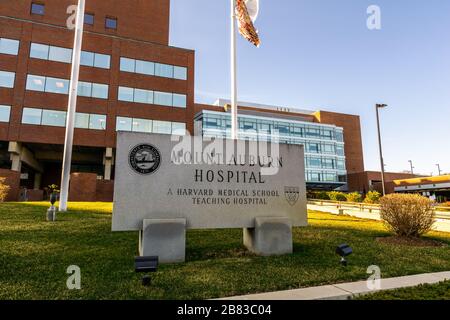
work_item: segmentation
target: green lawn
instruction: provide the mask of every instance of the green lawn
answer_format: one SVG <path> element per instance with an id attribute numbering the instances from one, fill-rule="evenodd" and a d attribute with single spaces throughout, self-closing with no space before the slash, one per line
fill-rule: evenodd
<path id="1" fill-rule="evenodd" d="M 369 295 L 359 297 L 358 300 L 450 300 L 450 281 L 446 281 L 438 284 L 430 285 L 422 285 L 415 287 L 411 288 L 407 288 L 389 291 L 384 291 Z"/>
<path id="2" fill-rule="evenodd" d="M 242 246 L 242 230 L 218 230 L 188 231 L 187 236 L 187 263 L 161 266 L 153 278 L 152 287 L 141 287 L 140 276 L 134 273 L 134 257 L 137 253 L 138 233 L 111 233 L 111 203 L 73 203 L 69 205 L 70 213 L 58 214 L 58 223 L 45 223 L 47 203 L 0 204 L 0 299 L 203 299 L 296 288 L 367 279 L 366 268 L 374 264 L 380 266 L 383 277 L 389 277 L 450 270 L 450 251 L 448 247 L 432 248 L 420 248 L 400 247 L 377 243 L 374 238 L 389 235 L 380 222 L 311 212 L 309 228 L 294 228 L 294 254 L 280 257 L 258 257 L 251 254 Z M 66 268 L 71 265 L 79 265 L 82 275 L 82 290 L 72 292 L 66 288 Z M 348 242 L 354 249 L 347 268 L 341 267 L 333 249 L 342 242 Z M 450 244 L 450 234 L 433 232 L 428 236 Z"/>

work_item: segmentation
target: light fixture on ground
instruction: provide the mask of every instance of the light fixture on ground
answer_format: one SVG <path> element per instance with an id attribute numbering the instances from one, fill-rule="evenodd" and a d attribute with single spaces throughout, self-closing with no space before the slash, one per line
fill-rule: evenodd
<path id="1" fill-rule="evenodd" d="M 51 193 L 50 198 L 51 207 L 47 210 L 47 221 L 51 221 L 52 222 L 56 221 L 56 209 L 54 204 L 55 204 L 57 200 L 57 196 L 55 193 Z"/>
<path id="2" fill-rule="evenodd" d="M 376 114 L 377 122 L 378 136 L 379 148 L 381 167 L 381 174 L 382 186 L 383 196 L 386 195 L 385 180 L 385 168 L 382 149 L 381 135 L 380 122 L 379 113 L 379 109 L 385 108 L 388 106 L 385 104 L 376 104 Z"/>
<path id="3" fill-rule="evenodd" d="M 156 272 L 158 267 L 159 261 L 159 257 L 151 256 L 149 257 L 135 257 L 135 272 L 140 273 L 151 273 Z M 150 275 L 144 275 L 142 279 L 142 284 L 145 286 L 149 286 L 151 283 L 151 279 Z"/>
<path id="4" fill-rule="evenodd" d="M 338 254 L 341 258 L 341 262 L 340 260 L 341 265 L 346 266 L 347 266 L 347 262 L 346 257 L 350 255 L 353 251 L 351 247 L 347 244 L 340 244 L 336 249 L 336 254 Z"/>

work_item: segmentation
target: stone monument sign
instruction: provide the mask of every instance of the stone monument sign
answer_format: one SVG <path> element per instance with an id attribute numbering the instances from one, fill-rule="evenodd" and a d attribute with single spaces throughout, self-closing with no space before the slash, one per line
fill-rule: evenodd
<path id="1" fill-rule="evenodd" d="M 118 132 L 112 231 L 140 231 L 140 255 L 158 255 L 161 262 L 177 262 L 185 260 L 185 229 L 244 228 L 244 243 L 250 250 L 263 255 L 280 254 L 292 252 L 292 226 L 306 226 L 307 220 L 304 158 L 303 146 L 261 142 L 214 139 L 205 140 L 201 137 L 177 136 Z"/>

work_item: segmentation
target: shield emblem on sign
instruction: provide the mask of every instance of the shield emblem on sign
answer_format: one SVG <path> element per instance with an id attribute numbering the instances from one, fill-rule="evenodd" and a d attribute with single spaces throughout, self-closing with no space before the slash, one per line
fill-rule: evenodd
<path id="1" fill-rule="evenodd" d="M 288 203 L 292 206 L 293 206 L 298 202 L 299 198 L 300 188 L 298 187 L 285 187 L 285 196 Z"/>

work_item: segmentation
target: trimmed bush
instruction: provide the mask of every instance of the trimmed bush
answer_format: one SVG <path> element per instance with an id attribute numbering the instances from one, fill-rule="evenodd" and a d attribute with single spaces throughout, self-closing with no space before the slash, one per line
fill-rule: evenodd
<path id="1" fill-rule="evenodd" d="M 398 236 L 407 237 L 419 237 L 431 230 L 435 220 L 435 214 L 432 201 L 420 195 L 404 194 L 392 194 L 381 198 L 380 201 L 380 214 L 382 219 L 386 226 Z"/>
<path id="2" fill-rule="evenodd" d="M 357 192 L 353 192 L 353 193 L 346 194 L 346 198 L 348 202 L 362 202 L 362 196 L 361 194 Z"/>
<path id="3" fill-rule="evenodd" d="M 375 204 L 379 203 L 381 196 L 381 194 L 379 192 L 375 191 L 369 191 L 367 194 L 365 199 L 364 202 L 370 204 Z"/>
<path id="4" fill-rule="evenodd" d="M 345 193 L 336 191 L 330 191 L 332 192 L 328 192 L 328 197 L 329 195 L 330 200 L 335 201 L 347 201 L 347 198 Z"/>
<path id="5" fill-rule="evenodd" d="M 327 192 L 325 191 L 313 191 L 315 192 L 311 192 L 311 197 L 312 199 L 323 200 L 330 200 L 330 199 Z"/>
<path id="6" fill-rule="evenodd" d="M 6 183 L 6 178 L 2 177 L 0 177 L 0 202 L 4 202 L 7 196 L 10 189 L 10 188 Z"/>

